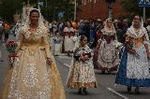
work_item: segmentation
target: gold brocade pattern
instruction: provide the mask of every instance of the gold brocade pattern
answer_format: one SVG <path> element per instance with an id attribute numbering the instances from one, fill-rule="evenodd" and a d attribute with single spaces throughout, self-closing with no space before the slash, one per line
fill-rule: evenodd
<path id="1" fill-rule="evenodd" d="M 68 87 L 74 89 L 78 88 L 76 89 L 85 87 L 88 88 L 96 88 L 97 86 L 98 85 L 94 82 L 89 83 L 75 82 L 68 82 Z"/>
<path id="2" fill-rule="evenodd" d="M 20 39 L 19 44 L 20 44 L 17 49 L 17 54 L 19 57 L 15 59 L 13 67 L 8 68 L 7 74 L 4 81 L 5 86 L 4 84 L 3 90 L 2 99 L 66 99 L 65 95 L 65 91 L 61 80 L 61 77 L 57 68 L 56 63 L 54 58 L 51 54 L 50 52 L 48 40 L 47 31 L 44 27 L 39 27 L 36 32 L 31 34 L 28 30 L 28 26 L 24 26 L 20 31 Z M 53 62 L 49 67 L 46 63 L 46 59 L 47 57 L 52 59 Z"/>
<path id="3" fill-rule="evenodd" d="M 70 70 L 71 70 L 69 73 L 67 84 L 67 87 L 75 89 L 82 88 L 82 87 L 89 88 L 97 88 L 98 85 L 96 79 L 93 67 L 86 66 L 81 62 L 76 61 L 73 65 Z"/>

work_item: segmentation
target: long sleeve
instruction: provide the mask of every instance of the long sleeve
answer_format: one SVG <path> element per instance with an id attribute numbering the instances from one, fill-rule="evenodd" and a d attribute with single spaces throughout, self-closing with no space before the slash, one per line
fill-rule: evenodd
<path id="1" fill-rule="evenodd" d="M 45 49 L 47 59 L 48 58 L 52 57 L 51 56 L 50 48 L 50 44 L 48 40 L 48 32 L 44 31 L 43 41 L 43 45 Z"/>
<path id="2" fill-rule="evenodd" d="M 23 37 L 23 36 L 20 30 L 19 35 L 19 37 L 17 43 L 18 45 L 16 49 L 16 54 L 20 49 L 22 45 Z"/>

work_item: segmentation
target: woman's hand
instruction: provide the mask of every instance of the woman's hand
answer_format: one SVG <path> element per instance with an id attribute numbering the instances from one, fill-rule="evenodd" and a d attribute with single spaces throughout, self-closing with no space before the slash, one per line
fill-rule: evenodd
<path id="1" fill-rule="evenodd" d="M 147 57 L 150 61 L 150 52 L 147 52 Z"/>
<path id="2" fill-rule="evenodd" d="M 52 59 L 51 58 L 47 58 L 46 63 L 49 65 L 53 64 L 52 63 Z"/>
<path id="3" fill-rule="evenodd" d="M 132 54 L 136 53 L 135 49 L 131 49 L 128 51 Z"/>
<path id="4" fill-rule="evenodd" d="M 83 62 L 84 61 L 88 59 L 88 55 L 81 55 L 80 58 Z"/>

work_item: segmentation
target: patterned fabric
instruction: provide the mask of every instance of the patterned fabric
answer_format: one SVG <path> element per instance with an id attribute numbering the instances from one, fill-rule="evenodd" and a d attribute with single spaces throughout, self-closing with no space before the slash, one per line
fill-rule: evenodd
<path id="1" fill-rule="evenodd" d="M 66 36 L 65 35 L 64 42 L 64 51 L 66 52 L 70 52 L 68 51 L 72 52 L 75 45 L 75 42 L 73 40 L 73 36 L 70 37 Z"/>
<path id="2" fill-rule="evenodd" d="M 74 89 L 83 87 L 88 88 L 95 88 L 97 87 L 97 83 L 94 71 L 94 68 L 92 62 L 92 57 L 87 60 L 83 62 L 84 61 L 77 61 L 73 59 L 72 64 L 69 71 L 67 81 L 67 87 L 72 88 Z M 87 53 L 91 52 L 90 48 L 87 46 L 84 47 L 80 49 L 82 50 L 79 50 L 79 52 L 80 54 Z"/>
<path id="3" fill-rule="evenodd" d="M 4 89 L 3 90 L 3 95 L 2 99 L 65 99 L 65 94 L 63 86 L 61 80 L 59 72 L 57 69 L 55 61 L 49 50 L 49 45 L 47 37 L 47 29 L 44 27 L 38 27 L 37 31 L 33 31 L 33 33 L 30 32 L 28 28 L 30 27 L 26 26 L 20 30 L 20 38 L 19 45 L 17 51 L 17 55 L 19 56 L 14 62 L 14 63 L 13 67 L 9 68 L 6 76 Z M 52 58 L 53 62 L 49 67 L 46 63 L 46 59 L 47 57 Z"/>
<path id="4" fill-rule="evenodd" d="M 150 60 L 148 60 L 148 56 L 149 48 L 145 46 L 148 45 L 148 40 L 147 33 L 146 33 L 144 28 L 140 28 L 139 32 L 135 32 L 133 26 L 130 27 L 132 28 L 129 28 L 126 34 L 126 41 L 130 41 L 132 40 L 134 42 L 133 47 L 134 51 L 135 49 L 136 54 L 131 52 L 125 48 L 125 52 L 124 50 L 121 61 L 116 78 L 115 82 L 116 84 L 120 84 L 133 87 L 139 86 L 140 87 L 149 87 L 150 85 L 150 70 L 149 72 L 150 64 Z M 138 54 L 138 58 L 137 56 Z"/>
<path id="5" fill-rule="evenodd" d="M 150 66 L 147 58 L 147 54 L 144 46 L 143 44 L 141 47 L 137 49 L 136 47 L 136 53 L 138 53 L 139 57 L 137 57 L 133 54 L 128 53 L 127 66 L 127 77 L 133 79 L 131 78 L 139 79 L 150 78 L 149 68 Z"/>
<path id="6" fill-rule="evenodd" d="M 128 78 L 127 75 L 127 62 L 128 54 L 127 50 L 124 50 L 120 65 L 116 76 L 115 83 L 118 84 L 129 86 L 134 87 L 138 86 L 141 87 L 149 87 L 150 85 L 150 78 L 149 77 L 145 78 L 144 77 L 140 78 L 134 78 L 136 77 L 135 74 L 133 78 Z M 143 74 L 142 72 L 143 72 L 145 71 L 145 69 L 143 70 L 142 69 L 139 71 L 142 71 L 140 74 L 140 72 L 136 71 L 139 70 L 137 69 L 137 68 L 133 70 L 135 70 L 137 70 L 135 71 L 132 72 L 135 73 L 135 72 L 139 74 L 137 75 L 141 75 L 137 77 L 141 77 Z M 133 64 L 137 66 L 135 63 Z M 147 68 L 146 73 L 148 69 L 149 68 Z"/>
<path id="7" fill-rule="evenodd" d="M 118 56 L 117 51 L 114 44 L 113 43 L 112 41 L 110 44 L 104 43 L 102 43 L 98 51 L 98 58 L 97 63 L 99 68 L 103 70 L 107 70 L 108 69 L 114 71 L 112 70 L 117 70 L 117 68 L 119 64 L 120 60 Z"/>

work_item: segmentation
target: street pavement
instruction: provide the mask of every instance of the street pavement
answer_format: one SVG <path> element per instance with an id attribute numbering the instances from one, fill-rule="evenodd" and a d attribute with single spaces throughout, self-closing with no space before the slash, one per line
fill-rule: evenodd
<path id="1" fill-rule="evenodd" d="M 67 75 L 68 73 L 71 61 L 71 57 L 70 57 L 63 55 L 61 56 L 56 56 L 55 59 L 56 59 L 58 68 L 62 77 L 62 78 L 66 92 L 67 99 L 150 99 L 150 91 L 149 93 L 150 88 L 141 88 L 141 93 L 138 95 L 137 96 L 134 92 L 134 88 L 130 93 L 127 92 L 126 87 L 126 86 L 119 85 L 115 85 L 114 82 L 116 76 L 116 72 L 114 72 L 110 74 L 102 74 L 101 71 L 97 70 L 95 70 L 96 76 L 98 83 L 98 88 L 94 89 L 88 89 L 89 94 L 87 95 L 79 95 L 77 94 L 77 90 L 75 90 L 67 88 L 65 84 L 66 84 Z"/>
<path id="2" fill-rule="evenodd" d="M 114 82 L 116 74 L 115 72 L 110 74 L 101 74 L 101 71 L 97 70 L 95 70 L 96 76 L 98 83 L 98 88 L 88 89 L 88 94 L 86 95 L 81 95 L 77 94 L 77 90 L 70 89 L 66 87 L 66 82 L 70 65 L 71 61 L 71 57 L 69 57 L 65 54 L 61 54 L 60 56 L 55 56 L 56 61 L 57 65 L 58 68 L 62 78 L 62 82 L 63 82 L 66 93 L 67 99 L 150 99 L 150 88 L 141 88 L 141 93 L 139 95 L 135 95 L 134 90 L 134 88 L 129 94 L 126 90 L 126 87 L 121 85 L 115 85 Z M 6 50 L 4 42 L 3 45 L 1 42 L 0 47 L 1 52 L 2 50 L 2 58 L 0 58 L 0 60 L 2 59 L 5 61 L 1 62 L 0 63 L 0 92 L 2 89 L 3 84 L 2 83 L 4 79 L 4 76 L 7 70 L 8 66 L 8 61 L 7 56 L 8 54 Z M 10 38 L 7 40 L 14 40 L 14 39 L 13 35 L 10 35 Z"/>

